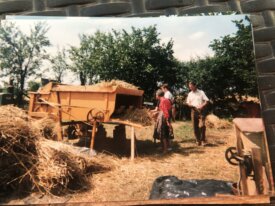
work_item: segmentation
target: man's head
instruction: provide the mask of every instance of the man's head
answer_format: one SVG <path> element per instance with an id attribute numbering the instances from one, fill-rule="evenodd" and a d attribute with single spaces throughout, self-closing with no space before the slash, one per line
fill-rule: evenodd
<path id="1" fill-rule="evenodd" d="M 188 87 L 189 85 L 189 89 L 192 91 L 196 91 L 197 87 L 197 84 L 195 82 L 191 81 L 190 80 Z"/>
<path id="2" fill-rule="evenodd" d="M 170 90 L 168 84 L 163 84 L 161 87 L 161 89 L 165 92 Z"/>
<path id="3" fill-rule="evenodd" d="M 160 89 L 159 88 L 156 92 L 156 98 L 159 99 L 164 96 L 164 91 Z"/>

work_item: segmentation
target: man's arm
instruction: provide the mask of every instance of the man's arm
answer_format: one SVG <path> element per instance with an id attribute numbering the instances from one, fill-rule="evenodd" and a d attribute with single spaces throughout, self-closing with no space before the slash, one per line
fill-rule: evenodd
<path id="1" fill-rule="evenodd" d="M 204 103 L 199 106 L 198 109 L 201 110 L 207 105 L 209 101 L 204 101 Z"/>
<path id="2" fill-rule="evenodd" d="M 200 110 L 201 110 L 208 104 L 209 100 L 208 98 L 202 90 L 201 92 L 202 94 L 203 104 L 202 104 L 197 108 Z"/>

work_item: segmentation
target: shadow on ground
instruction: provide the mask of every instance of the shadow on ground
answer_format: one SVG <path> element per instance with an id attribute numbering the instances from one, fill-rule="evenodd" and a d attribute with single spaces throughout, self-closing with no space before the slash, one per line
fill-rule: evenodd
<path id="1" fill-rule="evenodd" d="M 139 157 L 167 157 L 175 153 L 187 156 L 193 153 L 201 154 L 205 152 L 203 147 L 197 146 L 194 140 L 182 141 L 178 142 L 177 140 L 172 141 L 172 150 L 164 154 L 163 155 L 161 143 L 158 139 L 155 144 L 153 140 L 140 140 L 136 139 L 136 144 L 135 155 Z M 130 157 L 131 151 L 131 143 L 130 139 L 115 139 L 111 137 L 105 137 L 103 138 L 99 138 L 95 140 L 94 147 L 95 150 L 100 153 L 109 153 L 116 156 L 121 157 Z M 89 139 L 81 138 L 78 142 L 73 145 L 77 146 L 82 146 L 89 147 Z M 182 144 L 188 142 L 187 146 Z M 208 146 L 216 146 L 211 144 Z"/>

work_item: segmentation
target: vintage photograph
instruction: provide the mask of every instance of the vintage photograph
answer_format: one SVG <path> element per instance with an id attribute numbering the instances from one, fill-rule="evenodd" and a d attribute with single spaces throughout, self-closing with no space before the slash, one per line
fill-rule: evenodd
<path id="1" fill-rule="evenodd" d="M 271 179 L 259 99 L 256 74 L 252 26 L 248 15 L 230 15 L 212 14 L 214 15 L 155 17 L 142 18 L 102 17 L 64 17 L 8 16 L 0 24 L 0 202 L 9 204 L 98 202 L 146 200 L 267 194 L 271 188 Z"/>

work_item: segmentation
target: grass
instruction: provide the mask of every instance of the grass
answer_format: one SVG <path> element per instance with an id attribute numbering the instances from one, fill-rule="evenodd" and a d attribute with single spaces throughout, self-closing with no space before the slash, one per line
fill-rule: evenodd
<path id="1" fill-rule="evenodd" d="M 194 140 L 193 134 L 193 130 L 192 125 L 190 122 L 184 122 L 184 124 L 178 124 L 180 125 L 174 124 L 174 133 L 176 137 L 176 139 L 178 139 L 182 141 L 183 142 L 188 142 Z"/>

